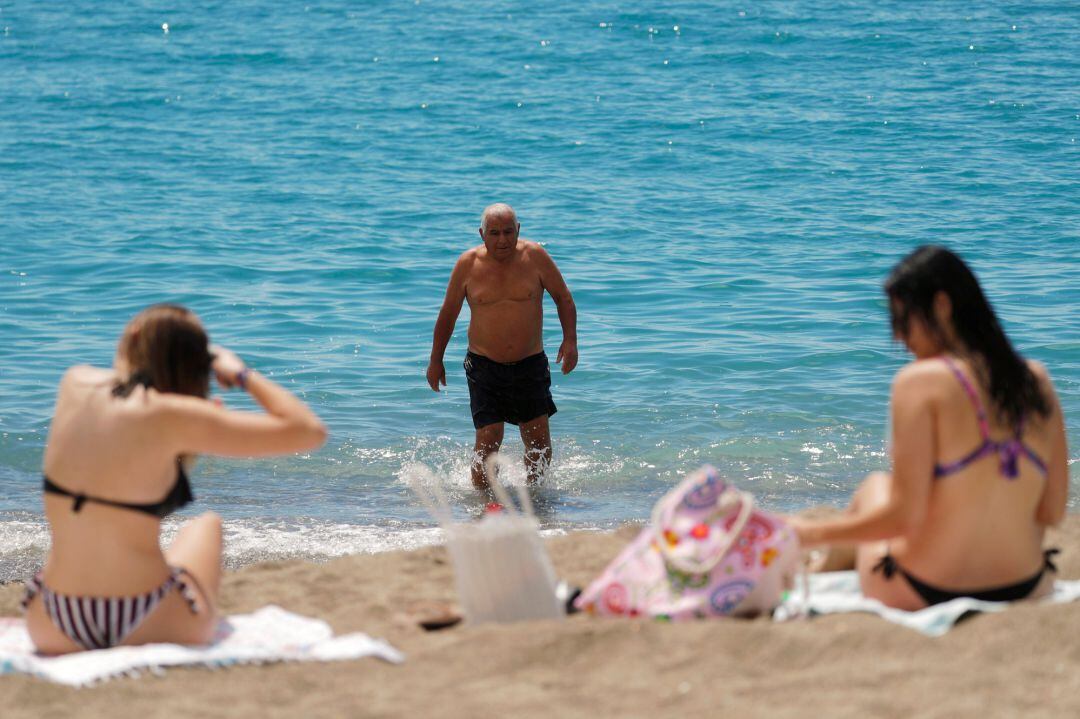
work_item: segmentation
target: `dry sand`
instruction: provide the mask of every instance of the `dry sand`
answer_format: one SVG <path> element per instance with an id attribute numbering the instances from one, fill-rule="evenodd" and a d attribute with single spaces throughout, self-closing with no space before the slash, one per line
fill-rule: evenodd
<path id="1" fill-rule="evenodd" d="M 314 717 L 748 717 L 1079 717 L 1080 713 L 1080 603 L 1063 606 L 1020 605 L 1002 614 L 974 617 L 940 639 L 931 639 L 868 615 L 842 615 L 777 625 L 763 619 L 711 621 L 674 625 L 643 621 L 605 620 L 576 615 L 563 622 L 536 622 L 424 632 L 406 614 L 418 601 L 453 601 L 452 573 L 444 549 L 434 547 L 408 552 L 353 556 L 318 565 L 299 561 L 255 565 L 227 575 L 222 592 L 225 611 L 248 612 L 268 603 L 327 620 L 338 632 L 363 631 L 389 640 L 408 655 L 405 665 L 395 666 L 373 660 L 318 664 L 285 664 L 215 670 L 176 668 L 159 677 L 116 680 L 90 689 L 72 690 L 27 677 L 0 677 L 0 717 Z M 613 534 L 581 534 L 551 539 L 549 545 L 558 573 L 573 583 L 586 584 L 636 531 L 629 527 Z M 1049 540 L 1064 549 L 1059 562 L 1063 578 L 1080 578 L 1080 516 L 1073 516 Z M 19 586 L 0 587 L 0 615 L 16 614 Z"/>

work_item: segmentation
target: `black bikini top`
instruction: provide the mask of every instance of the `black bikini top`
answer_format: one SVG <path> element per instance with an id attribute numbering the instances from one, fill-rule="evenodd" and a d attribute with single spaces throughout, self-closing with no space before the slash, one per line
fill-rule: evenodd
<path id="1" fill-rule="evenodd" d="M 158 518 L 164 518 L 194 500 L 189 481 L 179 458 L 177 458 L 177 479 L 168 494 L 160 502 L 141 504 L 116 501 L 90 496 L 83 493 L 74 493 L 55 484 L 48 477 L 43 475 L 43 484 L 44 492 L 73 498 L 72 512 L 79 512 L 86 501 L 145 513 Z"/>

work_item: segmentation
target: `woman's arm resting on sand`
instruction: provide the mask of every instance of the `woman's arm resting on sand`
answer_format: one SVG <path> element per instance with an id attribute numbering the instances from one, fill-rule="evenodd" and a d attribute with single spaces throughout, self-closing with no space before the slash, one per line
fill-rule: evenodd
<path id="1" fill-rule="evenodd" d="M 803 546 L 827 544 L 848 544 L 889 539 L 915 532 L 925 519 L 933 473 L 933 411 L 923 367 L 913 364 L 901 370 L 894 381 L 891 401 L 893 436 L 892 442 L 893 470 L 887 502 L 864 509 L 857 507 L 838 518 L 817 521 L 794 517 L 788 518 Z"/>

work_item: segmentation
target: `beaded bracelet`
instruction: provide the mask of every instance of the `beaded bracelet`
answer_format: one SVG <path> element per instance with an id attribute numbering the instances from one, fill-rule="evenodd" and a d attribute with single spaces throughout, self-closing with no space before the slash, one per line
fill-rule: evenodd
<path id="1" fill-rule="evenodd" d="M 239 372 L 236 376 L 236 383 L 242 390 L 247 391 L 247 383 L 248 377 L 251 372 L 250 368 L 245 367 L 244 369 Z"/>

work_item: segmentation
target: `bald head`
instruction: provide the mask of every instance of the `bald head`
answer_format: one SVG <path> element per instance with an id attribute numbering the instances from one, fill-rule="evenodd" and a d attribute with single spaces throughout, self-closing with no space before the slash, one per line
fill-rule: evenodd
<path id="1" fill-rule="evenodd" d="M 496 219 L 501 220 L 506 220 L 515 225 L 517 224 L 517 219 L 516 214 L 513 208 L 507 204 L 503 203 L 495 203 L 485 208 L 482 214 L 481 221 L 481 232 L 486 232 L 489 222 Z"/>

